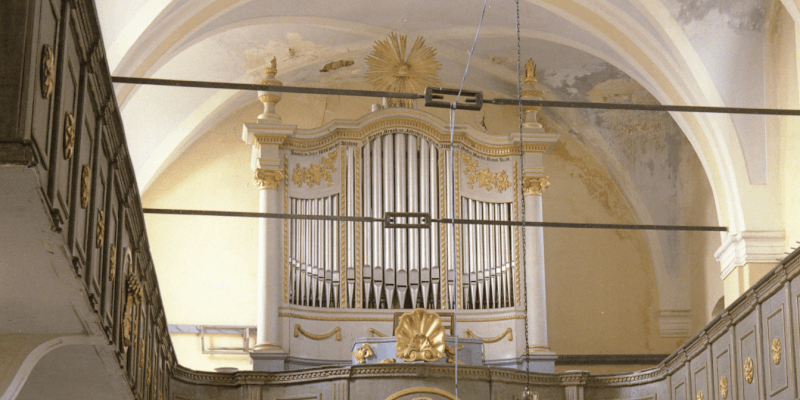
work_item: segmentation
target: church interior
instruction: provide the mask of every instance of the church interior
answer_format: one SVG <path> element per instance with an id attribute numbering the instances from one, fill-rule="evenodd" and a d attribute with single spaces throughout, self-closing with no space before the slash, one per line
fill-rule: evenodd
<path id="1" fill-rule="evenodd" d="M 0 3 L 0 228 L 0 399 L 266 400 L 445 399 L 795 400 L 800 396 L 800 277 L 800 51 L 800 3 L 796 0 L 576 0 L 342 2 L 246 0 L 24 0 Z"/>

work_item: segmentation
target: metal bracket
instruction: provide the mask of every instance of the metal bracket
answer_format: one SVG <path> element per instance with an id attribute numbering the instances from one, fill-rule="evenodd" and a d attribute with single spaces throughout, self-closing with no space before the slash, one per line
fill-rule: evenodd
<path id="1" fill-rule="evenodd" d="M 454 105 L 456 109 L 477 111 L 481 110 L 483 103 L 483 96 L 482 92 L 474 91 L 461 90 L 461 94 L 458 98 L 459 102 L 454 104 L 458 95 L 460 89 L 426 87 L 425 94 L 424 103 L 426 107 L 453 108 Z M 446 95 L 453 97 L 451 102 L 444 101 Z"/>
<path id="2" fill-rule="evenodd" d="M 407 228 L 430 229 L 431 221 L 430 213 L 402 212 L 386 212 L 384 215 L 384 227 L 393 229 L 398 228 Z M 407 223 L 397 223 L 397 218 L 406 218 Z M 414 223 L 410 223 L 413 218 L 420 222 Z"/>

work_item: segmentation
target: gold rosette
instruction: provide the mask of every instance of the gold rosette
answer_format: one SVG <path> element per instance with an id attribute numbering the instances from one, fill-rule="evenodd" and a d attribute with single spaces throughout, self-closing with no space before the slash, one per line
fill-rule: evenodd
<path id="1" fill-rule="evenodd" d="M 395 331 L 396 343 L 396 357 L 408 362 L 419 361 L 432 362 L 445 357 L 445 344 L 444 340 L 445 330 L 438 315 L 423 309 L 417 309 L 400 317 L 399 323 Z"/>

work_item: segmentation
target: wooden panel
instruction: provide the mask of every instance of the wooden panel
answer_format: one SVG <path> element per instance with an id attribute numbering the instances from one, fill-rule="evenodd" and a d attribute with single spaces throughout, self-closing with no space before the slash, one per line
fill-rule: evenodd
<path id="1" fill-rule="evenodd" d="M 738 373 L 737 380 L 740 384 L 739 386 L 740 398 L 744 400 L 757 400 L 761 399 L 759 387 L 759 383 L 762 379 L 761 374 L 761 369 L 758 345 L 760 335 L 757 328 L 757 312 L 751 312 L 748 316 L 738 323 L 735 328 L 736 334 L 737 367 Z"/>
<path id="2" fill-rule="evenodd" d="M 789 372 L 787 367 L 786 352 L 788 348 L 786 338 L 786 322 L 788 315 L 786 308 L 785 293 L 783 289 L 773 295 L 761 304 L 763 339 L 763 354 L 766 394 L 768 399 L 788 399 L 792 397 L 789 389 Z"/>
<path id="3" fill-rule="evenodd" d="M 689 366 L 685 365 L 677 370 L 671 377 L 671 382 L 672 400 L 688 400 L 691 398 L 689 397 L 690 387 L 689 380 L 687 376 L 688 367 Z"/>
<path id="4" fill-rule="evenodd" d="M 108 149 L 101 145 L 102 130 L 97 133 L 94 143 L 96 150 L 92 162 L 94 166 L 93 173 L 91 215 L 87 222 L 87 233 L 84 242 L 88 257 L 87 262 L 88 267 L 87 276 L 88 291 L 90 302 L 95 309 L 99 311 L 103 274 L 101 267 L 103 259 L 103 253 L 106 249 L 105 239 L 108 228 L 109 215 L 106 203 L 106 198 L 108 194 L 109 164 L 109 158 Z"/>
<path id="5" fill-rule="evenodd" d="M 714 392 L 716 399 L 725 400 L 737 400 L 737 392 L 735 389 L 737 386 L 737 376 L 733 373 L 732 364 L 733 352 L 732 348 L 733 330 L 723 335 L 712 344 L 713 364 L 713 379 L 711 382 L 711 388 Z"/>
<path id="6" fill-rule="evenodd" d="M 117 279 L 120 274 L 121 260 L 122 252 L 118 242 L 119 236 L 119 204 L 115 188 L 115 178 L 114 165 L 109 165 L 109 174 L 107 182 L 106 217 L 106 236 L 102 258 L 101 267 L 103 274 L 102 284 L 104 288 L 102 292 L 101 311 L 103 325 L 109 337 L 113 337 L 113 323 L 115 316 L 114 304 L 116 299 Z M 107 130 L 103 129 L 101 134 L 107 134 Z"/>
<path id="7" fill-rule="evenodd" d="M 690 363 L 692 390 L 691 394 L 693 399 L 711 400 L 714 398 L 714 394 L 709 391 L 710 384 L 709 381 L 711 375 L 709 361 L 709 350 L 707 347 L 705 350 L 692 359 Z"/>
<path id="8" fill-rule="evenodd" d="M 57 60 L 59 55 L 57 42 L 59 33 L 61 6 L 60 1 L 45 1 L 37 2 L 37 27 L 33 30 L 36 37 L 34 41 L 34 47 L 31 51 L 33 57 L 31 79 L 33 83 L 30 88 L 30 134 L 34 154 L 39 163 L 39 168 L 43 171 L 47 169 L 50 163 L 50 157 L 55 93 L 46 98 L 42 94 L 42 88 L 43 84 L 41 70 L 43 49 L 46 45 L 53 49 L 54 60 Z"/>

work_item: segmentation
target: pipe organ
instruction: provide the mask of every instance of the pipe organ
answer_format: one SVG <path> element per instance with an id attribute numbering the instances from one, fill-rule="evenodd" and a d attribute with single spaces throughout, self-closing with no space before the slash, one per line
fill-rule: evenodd
<path id="1" fill-rule="evenodd" d="M 296 133 L 285 140 L 281 147 L 285 174 L 284 213 L 332 216 L 363 216 L 383 219 L 386 212 L 409 213 L 428 213 L 432 219 L 458 218 L 499 221 L 519 220 L 519 189 L 516 185 L 518 175 L 515 149 L 506 137 L 493 139 L 466 126 L 458 126 L 454 159 L 450 160 L 449 131 L 445 126 L 437 126 L 429 115 L 418 111 L 405 109 L 402 118 L 392 114 L 377 119 L 372 115 L 363 118 L 375 120 L 365 127 L 358 128 L 330 125 L 311 132 Z M 330 308 L 403 309 L 419 308 L 436 309 L 494 309 L 519 305 L 519 228 L 485 224 L 454 225 L 435 221 L 427 228 L 387 228 L 383 222 L 345 222 L 325 220 L 290 220 L 284 225 L 285 297 L 293 305 Z M 400 215 L 397 224 L 416 223 L 415 218 Z M 451 163 L 457 169 L 454 177 L 449 173 Z"/>

